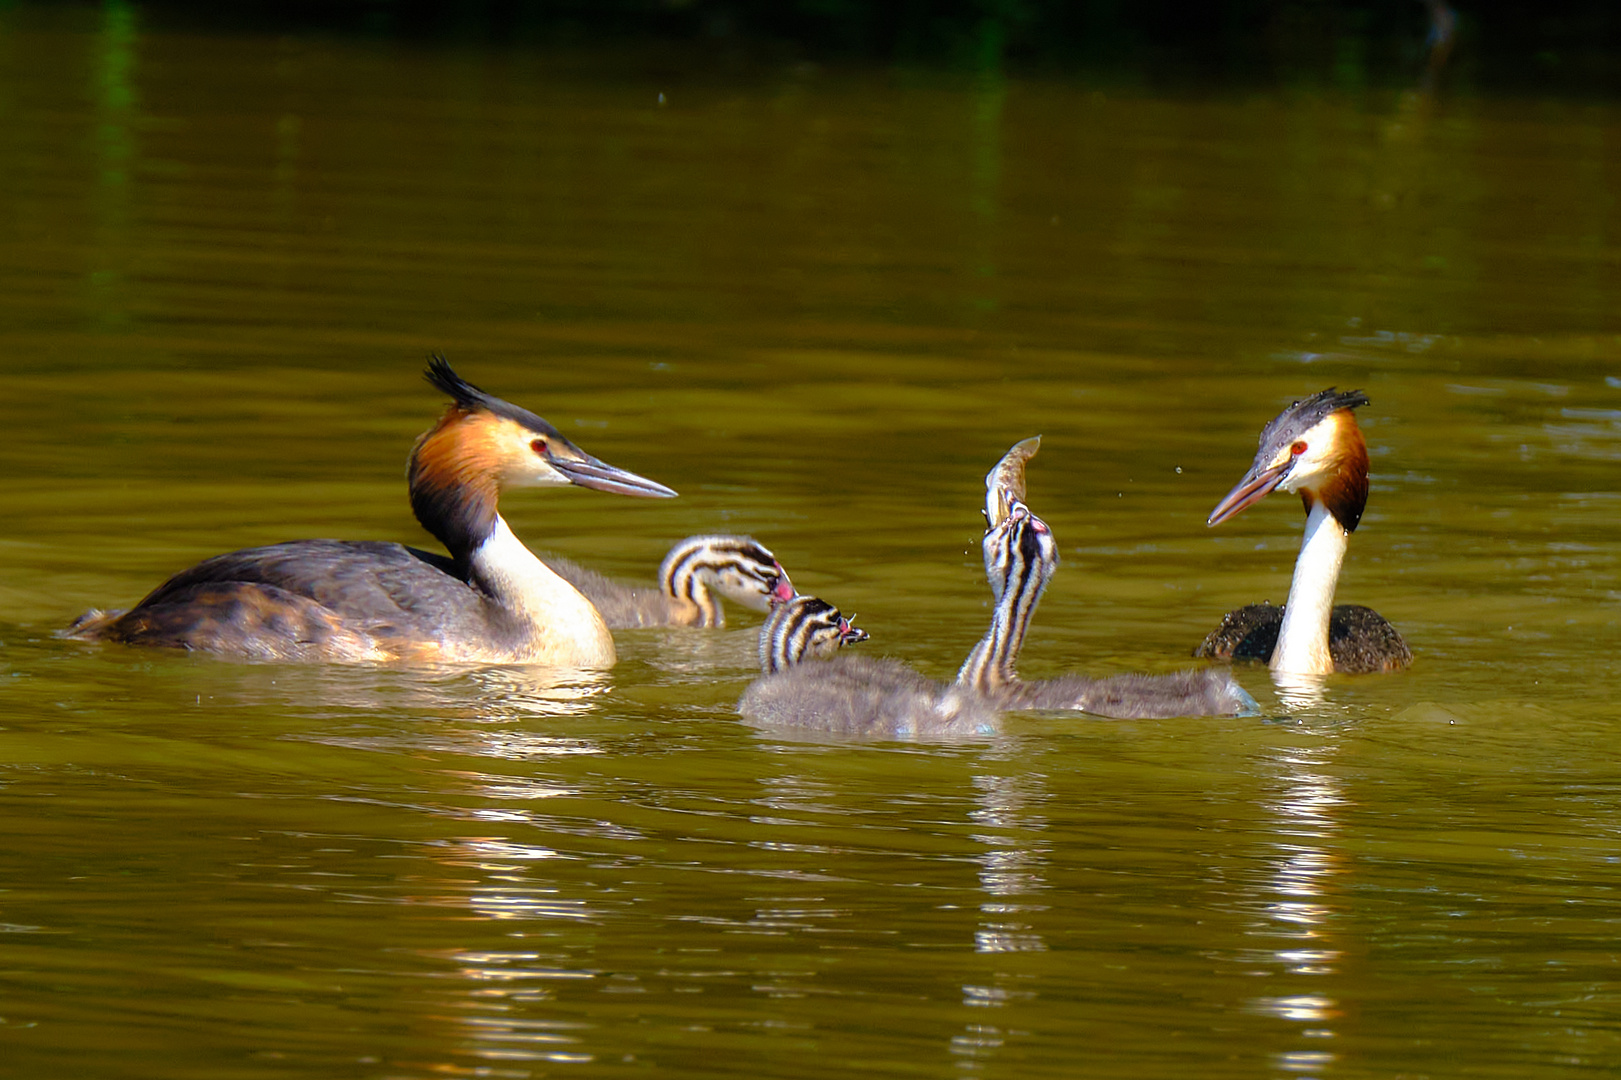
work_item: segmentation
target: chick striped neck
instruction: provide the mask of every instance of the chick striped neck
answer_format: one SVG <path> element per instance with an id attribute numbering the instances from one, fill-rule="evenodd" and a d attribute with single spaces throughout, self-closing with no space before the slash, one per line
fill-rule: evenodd
<path id="1" fill-rule="evenodd" d="M 659 583 L 662 594 L 677 607 L 696 613 L 692 626 L 721 627 L 725 625 L 724 613 L 716 587 L 727 574 L 742 580 L 764 581 L 775 576 L 776 564 L 774 556 L 760 544 L 746 537 L 730 536 L 694 536 L 680 542 L 668 552 L 660 567 Z M 760 592 L 763 596 L 770 587 L 762 584 Z"/>
<path id="2" fill-rule="evenodd" d="M 956 676 L 956 683 L 984 693 L 1001 688 L 1016 679 L 1015 665 L 1034 612 L 1055 568 L 1056 554 L 1052 551 L 1050 533 L 1043 537 L 1029 520 L 1006 532 L 1005 539 L 985 546 L 986 569 L 996 600 L 988 630 L 970 652 Z"/>

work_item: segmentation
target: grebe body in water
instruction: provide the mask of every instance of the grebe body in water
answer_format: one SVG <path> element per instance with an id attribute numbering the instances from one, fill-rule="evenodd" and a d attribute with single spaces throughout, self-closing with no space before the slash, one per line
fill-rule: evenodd
<path id="1" fill-rule="evenodd" d="M 590 668 L 611 667 L 617 657 L 608 627 L 587 598 L 527 550 L 497 511 L 499 496 L 505 488 L 575 486 L 634 496 L 673 497 L 674 490 L 590 457 L 539 416 L 494 397 L 463 381 L 441 357 L 432 358 L 427 380 L 454 400 L 439 422 L 416 441 L 409 459 L 408 480 L 412 508 L 419 522 L 447 547 L 448 557 L 393 543 L 326 540 L 295 541 L 218 555 L 172 577 L 128 612 L 89 612 L 75 623 L 68 635 L 90 640 L 182 648 L 253 660 L 515 662 Z"/>
<path id="2" fill-rule="evenodd" d="M 1286 605 L 1252 604 L 1228 613 L 1195 651 L 1196 656 L 1265 660 L 1276 673 L 1306 675 L 1375 673 L 1402 670 L 1412 664 L 1412 652 L 1398 631 L 1376 611 L 1359 605 L 1333 605 L 1333 597 L 1350 538 L 1363 515 L 1369 490 L 1367 449 L 1352 409 L 1369 403 L 1362 391 L 1340 392 L 1331 388 L 1290 406 L 1265 426 L 1251 469 L 1209 514 L 1210 527 L 1224 522 L 1277 489 L 1301 495 L 1308 521 Z"/>

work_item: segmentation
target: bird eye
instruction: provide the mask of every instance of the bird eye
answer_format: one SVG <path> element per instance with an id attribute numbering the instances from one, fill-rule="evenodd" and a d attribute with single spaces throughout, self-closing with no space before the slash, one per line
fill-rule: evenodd
<path id="1" fill-rule="evenodd" d="M 539 438 L 532 440 L 531 448 L 534 453 L 545 456 L 548 452 L 548 445 L 544 439 Z"/>
<path id="2" fill-rule="evenodd" d="M 1295 441 L 1291 447 L 1291 455 L 1298 456 L 1306 452 L 1307 448 L 1306 442 L 1302 441 Z"/>

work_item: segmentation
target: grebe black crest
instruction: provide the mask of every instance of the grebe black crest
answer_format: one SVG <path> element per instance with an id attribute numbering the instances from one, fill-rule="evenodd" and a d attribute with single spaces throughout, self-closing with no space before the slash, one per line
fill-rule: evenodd
<path id="1" fill-rule="evenodd" d="M 791 580 L 772 552 L 752 537 L 732 535 L 691 536 L 675 544 L 661 562 L 656 588 L 618 582 L 566 559 L 543 554 L 545 563 L 588 598 L 602 615 L 609 629 L 676 626 L 725 627 L 722 597 L 753 611 L 766 612 L 773 601 L 784 601 L 795 595 Z"/>
<path id="2" fill-rule="evenodd" d="M 1247 474 L 1217 505 L 1207 520 L 1211 527 L 1226 521 L 1278 489 L 1301 495 L 1308 521 L 1287 602 L 1282 608 L 1264 602 L 1230 612 L 1194 652 L 1196 656 L 1265 660 L 1276 673 L 1306 675 L 1388 672 L 1407 668 L 1413 660 L 1409 646 L 1391 624 L 1368 607 L 1332 604 L 1350 535 L 1361 522 L 1369 491 L 1367 450 L 1353 410 L 1370 402 L 1363 392 L 1329 389 L 1294 403 L 1267 424 L 1260 435 L 1258 451 Z"/>
<path id="3" fill-rule="evenodd" d="M 577 486 L 624 495 L 673 498 L 674 490 L 589 456 L 544 419 L 468 384 L 436 355 L 425 372 L 428 381 L 453 399 L 438 423 L 414 443 L 407 470 L 411 505 L 420 523 L 446 546 L 448 557 L 390 543 L 326 540 L 296 541 L 218 555 L 172 577 L 128 612 L 89 612 L 67 632 L 82 639 L 184 648 L 255 660 L 521 662 L 587 668 L 609 667 L 617 659 L 608 627 L 589 601 L 537 558 L 517 539 L 498 512 L 499 495 L 508 488 Z"/>
<path id="4" fill-rule="evenodd" d="M 983 734 L 995 730 L 1000 712 L 1015 709 L 1070 710 L 1118 718 L 1248 714 L 1257 710 L 1254 700 L 1224 670 L 1204 669 L 1163 676 L 1123 676 L 1101 679 L 1074 676 L 1028 682 L 1017 677 L 1016 662 L 1036 607 L 1057 566 L 1058 548 L 1051 528 L 1023 502 L 1023 466 L 1035 453 L 1040 441 L 1028 439 L 1011 450 L 987 477 L 986 517 L 990 526 L 982 541 L 983 561 L 995 603 L 989 628 L 967 656 L 952 684 L 938 683 L 893 660 L 839 655 L 817 662 L 779 644 L 796 638 L 781 626 L 799 617 L 789 604 L 774 611 L 761 635 L 762 673 L 738 702 L 741 714 L 762 726 L 796 728 L 859 737 L 894 738 Z M 838 612 L 823 601 L 800 597 L 793 601 L 825 625 L 837 625 Z M 821 655 L 834 654 L 841 641 L 824 635 Z"/>

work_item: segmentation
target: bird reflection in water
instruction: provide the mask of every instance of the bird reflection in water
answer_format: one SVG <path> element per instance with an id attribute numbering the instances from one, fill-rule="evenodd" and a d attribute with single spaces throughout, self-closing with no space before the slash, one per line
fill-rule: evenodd
<path id="1" fill-rule="evenodd" d="M 1255 958 L 1264 969 L 1282 974 L 1294 992 L 1254 997 L 1249 1004 L 1250 1010 L 1297 1024 L 1299 1037 L 1315 1041 L 1335 1038 L 1334 1022 L 1344 1014 L 1339 1001 L 1325 988 L 1311 983 L 1337 974 L 1344 953 L 1337 945 L 1336 877 L 1345 872 L 1344 855 L 1331 843 L 1340 827 L 1336 815 L 1346 802 L 1338 781 L 1326 768 L 1334 747 L 1281 748 L 1274 762 L 1283 791 L 1267 807 L 1275 816 L 1271 829 L 1277 853 L 1269 862 L 1269 874 L 1256 891 L 1260 916 L 1252 924 L 1252 935 L 1284 941 Z M 1320 1044 L 1279 1052 L 1277 1066 L 1291 1073 L 1323 1073 L 1338 1059 L 1334 1052 L 1318 1048 Z"/>
<path id="2" fill-rule="evenodd" d="M 1311 673 L 1287 673 L 1272 671 L 1271 675 L 1278 702 L 1286 712 L 1296 713 L 1320 709 L 1328 703 L 1327 685 L 1329 676 Z"/>
<path id="3" fill-rule="evenodd" d="M 482 951 L 453 949 L 427 954 L 449 966 L 458 999 L 438 1019 L 449 1023 L 462 1055 L 487 1063 L 475 1071 L 447 1064 L 443 1072 L 496 1077 L 526 1077 L 535 1075 L 528 1069 L 503 1070 L 498 1062 L 523 1063 L 585 1064 L 596 1060 L 596 1055 L 585 1049 L 585 1037 L 596 1025 L 579 1021 L 537 1016 L 534 1006 L 555 1002 L 559 989 L 599 979 L 598 973 L 559 966 L 545 953 L 521 949 Z"/>
<path id="4" fill-rule="evenodd" d="M 597 1059 L 587 1047 L 594 1024 L 548 1016 L 547 1009 L 573 988 L 602 980 L 600 972 L 573 964 L 571 951 L 557 945 L 559 928 L 600 922 L 607 914 L 587 896 L 567 895 L 550 863 L 577 855 L 522 838 L 558 835 L 551 826 L 558 815 L 541 811 L 549 800 L 581 796 L 579 789 L 529 776 L 464 772 L 448 774 L 463 783 L 435 812 L 471 822 L 506 826 L 500 834 L 446 837 L 433 846 L 432 861 L 440 873 L 410 903 L 448 911 L 455 925 L 475 928 L 455 936 L 479 942 L 518 939 L 524 945 L 508 949 L 446 948 L 418 953 L 442 966 L 433 988 L 442 1005 L 433 1011 L 434 1022 L 448 1028 L 448 1044 L 456 1047 L 455 1063 L 444 1068 L 461 1075 L 469 1058 L 480 1063 L 477 1076 L 530 1076 L 529 1063 L 584 1064 Z M 506 928 L 492 934 L 487 925 L 506 923 Z M 502 1070 L 502 1062 L 520 1066 L 515 1072 Z"/>
<path id="5" fill-rule="evenodd" d="M 503 665 L 484 668 L 417 669 L 412 671 L 300 668 L 290 677 L 288 669 L 245 669 L 273 674 L 255 680 L 258 701 L 281 699 L 295 706 L 318 700 L 323 714 L 369 722 L 379 716 L 392 717 L 387 724 L 367 722 L 364 728 L 318 729 L 292 737 L 324 745 L 389 753 L 455 754 L 512 761 L 527 761 L 604 752 L 593 738 L 533 726 L 535 721 L 583 717 L 597 710 L 599 698 L 613 688 L 608 673 L 519 665 Z"/>
<path id="6" fill-rule="evenodd" d="M 1019 999 L 1032 997 L 1034 992 L 1018 987 L 1029 984 L 1029 972 L 1020 969 L 1019 956 L 1047 951 L 1046 941 L 1028 919 L 1049 906 L 1030 902 L 1047 887 L 1042 870 L 1048 848 L 1039 842 L 1039 834 L 1048 827 L 1046 819 L 1028 808 L 1046 799 L 1040 776 L 1026 772 L 1003 774 L 986 772 L 973 778 L 978 806 L 969 816 L 981 830 L 972 838 L 986 847 L 978 859 L 978 877 L 983 897 L 974 943 L 976 953 L 996 957 L 989 980 L 962 986 L 963 1004 L 981 1008 L 1004 1008 Z M 951 1052 L 970 1061 L 989 1057 L 1004 1044 L 1004 1027 L 981 1022 L 968 1025 L 951 1040 Z M 1014 759 L 1025 751 L 1015 743 L 1000 746 L 993 758 Z"/>

